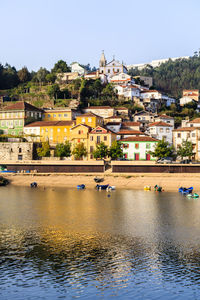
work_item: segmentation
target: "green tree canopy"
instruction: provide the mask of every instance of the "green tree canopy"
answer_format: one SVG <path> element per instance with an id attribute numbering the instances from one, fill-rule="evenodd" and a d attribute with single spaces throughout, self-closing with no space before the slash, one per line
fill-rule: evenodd
<path id="1" fill-rule="evenodd" d="M 155 147 L 154 151 L 149 151 L 150 154 L 154 157 L 161 158 L 168 157 L 172 157 L 174 154 L 174 150 L 172 146 L 170 146 L 168 142 L 167 142 L 163 139 L 159 141 L 158 142 Z"/>
<path id="2" fill-rule="evenodd" d="M 56 79 L 56 75 L 54 73 L 50 73 L 46 75 L 46 81 L 53 84 L 54 83 Z"/>
<path id="3" fill-rule="evenodd" d="M 50 155 L 50 147 L 49 142 L 43 142 L 41 147 L 37 148 L 37 152 L 38 156 L 43 157 L 49 157 Z"/>
<path id="4" fill-rule="evenodd" d="M 191 158 L 193 155 L 193 147 L 191 142 L 187 140 L 183 141 L 182 142 L 182 143 L 180 147 L 177 152 L 177 155 L 181 157 L 182 159 L 185 158 Z"/>
<path id="5" fill-rule="evenodd" d="M 51 71 L 51 73 L 59 73 L 70 72 L 70 69 L 66 62 L 62 60 L 60 60 L 56 63 L 55 64 L 53 68 Z"/>
<path id="6" fill-rule="evenodd" d="M 87 156 L 87 149 L 85 148 L 84 143 L 78 143 L 78 145 L 77 143 L 75 147 L 72 152 L 72 153 L 74 156 L 76 160 L 80 160 L 83 159 L 84 156 Z"/>
<path id="7" fill-rule="evenodd" d="M 41 83 L 45 83 L 46 81 L 46 77 L 48 73 L 49 75 L 49 71 L 46 69 L 41 67 L 37 72 L 35 76 L 37 81 L 41 84 Z"/>
<path id="8" fill-rule="evenodd" d="M 56 157 L 70 157 L 71 155 L 71 143 L 68 141 L 64 142 L 66 143 L 61 143 L 56 145 L 55 154 Z"/>
<path id="9" fill-rule="evenodd" d="M 111 147 L 109 149 L 109 157 L 111 157 L 111 160 L 115 160 L 119 158 L 122 158 L 123 156 L 123 151 L 121 145 L 122 144 L 118 141 L 113 141 Z"/>
<path id="10" fill-rule="evenodd" d="M 27 68 L 28 67 L 23 67 L 22 69 L 17 72 L 18 76 L 19 79 L 21 83 L 23 83 L 27 82 L 31 80 L 31 75 Z"/>
<path id="11" fill-rule="evenodd" d="M 95 151 L 93 153 L 94 158 L 97 159 L 103 159 L 107 157 L 108 155 L 108 148 L 104 143 L 104 142 L 99 143 L 101 144 L 97 144 Z"/>

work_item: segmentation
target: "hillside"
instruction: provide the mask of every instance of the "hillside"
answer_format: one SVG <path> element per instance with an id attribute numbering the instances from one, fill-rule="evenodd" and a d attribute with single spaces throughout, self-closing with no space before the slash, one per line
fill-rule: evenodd
<path id="1" fill-rule="evenodd" d="M 150 66 L 140 71 L 136 68 L 137 69 L 131 69 L 128 73 L 134 76 L 138 75 L 145 76 L 149 76 L 153 77 L 154 88 L 159 90 L 163 92 L 176 98 L 180 98 L 182 95 L 182 89 L 200 89 L 200 54 L 194 53 L 196 54 L 188 59 L 181 59 L 174 61 L 170 60 L 170 58 L 168 62 L 161 64 L 158 68 L 154 68 Z"/>

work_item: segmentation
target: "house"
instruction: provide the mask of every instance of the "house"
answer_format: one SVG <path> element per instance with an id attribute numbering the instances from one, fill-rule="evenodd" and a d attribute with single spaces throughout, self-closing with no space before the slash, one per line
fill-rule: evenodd
<path id="1" fill-rule="evenodd" d="M 89 142 L 89 133 L 92 129 L 91 127 L 86 125 L 87 124 L 78 124 L 74 126 L 70 129 L 70 136 L 71 148 L 72 152 L 73 150 L 76 146 L 79 143 L 83 143 L 85 148 L 88 150 Z M 84 159 L 85 160 L 87 159 L 87 155 Z M 73 155 L 72 158 L 73 159 L 74 159 Z"/>
<path id="2" fill-rule="evenodd" d="M 41 120 L 42 116 L 43 110 L 40 109 L 26 102 L 18 102 L 16 103 L 6 107 L 5 108 L 0 110 L 0 132 L 3 134 L 17 135 L 21 135 L 23 133 L 23 129 L 25 125 L 29 123 L 34 121 Z"/>
<path id="3" fill-rule="evenodd" d="M 103 51 L 99 62 L 99 73 L 107 76 L 108 82 L 110 82 L 111 76 L 121 73 L 128 73 L 127 70 L 127 69 L 123 63 L 121 63 L 113 58 L 113 60 L 108 63 L 105 57 L 104 53 Z"/>
<path id="4" fill-rule="evenodd" d="M 86 74 L 84 76 L 85 79 L 90 80 L 90 79 L 95 80 L 99 78 L 100 79 L 102 84 L 106 84 L 107 82 L 107 77 L 106 75 L 101 73 L 100 75 L 99 70 L 97 70 L 95 71 L 89 72 Z"/>
<path id="5" fill-rule="evenodd" d="M 121 128 L 117 133 L 117 138 L 118 140 L 121 139 L 133 136 L 145 136 L 147 135 L 143 132 L 137 130 L 133 130 L 125 129 Z"/>
<path id="6" fill-rule="evenodd" d="M 140 122 L 126 121 L 127 122 L 122 122 L 122 128 L 125 129 L 136 130 L 140 131 L 141 124 Z"/>
<path id="7" fill-rule="evenodd" d="M 116 93 L 117 91 L 118 96 L 124 98 L 128 100 L 134 100 L 135 97 L 138 98 L 140 97 L 140 89 L 137 87 L 133 85 L 116 85 L 115 88 Z"/>
<path id="8" fill-rule="evenodd" d="M 187 96 L 185 96 L 181 98 L 180 97 L 179 102 L 180 106 L 183 106 L 189 103 L 196 103 L 196 101 Z"/>
<path id="9" fill-rule="evenodd" d="M 126 86 L 130 84 L 134 84 L 135 83 L 131 76 L 126 73 L 118 73 L 116 74 L 111 76 L 110 79 L 110 83 L 111 83 L 116 86 L 121 85 Z"/>
<path id="10" fill-rule="evenodd" d="M 70 108 L 62 108 L 60 109 L 44 109 L 43 118 L 42 116 L 43 121 L 70 121 L 76 118 L 77 112 L 74 110 Z"/>
<path id="11" fill-rule="evenodd" d="M 151 123 L 155 121 L 155 117 L 156 115 L 150 112 L 148 112 L 143 110 L 138 112 L 137 112 L 132 116 L 135 123 L 136 122 L 140 122 L 141 124 L 141 130 L 144 130 L 144 132 L 147 128 L 149 123 Z"/>
<path id="12" fill-rule="evenodd" d="M 142 76 L 133 76 L 135 77 L 132 77 L 138 81 L 138 79 L 140 83 L 150 88 L 151 87 L 153 86 L 153 79 L 152 77 Z"/>
<path id="13" fill-rule="evenodd" d="M 155 117 L 155 122 L 164 122 L 168 124 L 170 124 L 174 129 L 174 118 L 170 116 L 165 115 L 167 114 L 162 114 L 162 115 Z"/>
<path id="14" fill-rule="evenodd" d="M 40 122 L 36 122 L 29 124 L 24 127 L 24 133 L 26 134 L 26 138 L 30 141 L 38 142 L 42 142 L 49 141 L 50 145 L 55 145 L 58 143 L 63 143 L 68 140 L 69 141 L 71 137 L 71 128 L 75 125 L 75 121 L 42 121 Z"/>
<path id="15" fill-rule="evenodd" d="M 118 116 L 122 116 L 120 117 L 127 118 L 129 115 L 129 109 L 125 107 L 116 107 L 115 110 L 115 114 Z"/>
<path id="16" fill-rule="evenodd" d="M 199 99 L 199 90 L 195 89 L 190 89 L 192 90 L 183 90 L 183 97 L 188 97 L 192 100 L 195 100 L 197 103 Z"/>
<path id="17" fill-rule="evenodd" d="M 89 159 L 93 159 L 93 152 L 96 148 L 96 145 L 100 144 L 102 141 L 106 146 L 110 147 L 113 141 L 116 140 L 116 133 L 112 131 L 107 128 L 101 127 L 102 126 L 98 126 L 94 129 L 93 129 L 89 132 L 88 149 L 88 157 Z"/>
<path id="18" fill-rule="evenodd" d="M 99 126 L 103 125 L 103 118 L 98 115 L 97 115 L 93 113 L 89 112 L 84 114 L 83 114 L 76 117 L 76 125 L 80 124 L 84 124 L 92 128 L 97 128 L 95 127 Z"/>
<path id="19" fill-rule="evenodd" d="M 158 141 L 158 140 L 155 139 L 151 137 L 143 136 L 132 136 L 130 137 L 124 138 L 119 141 L 122 143 L 123 154 L 124 158 L 128 159 L 129 160 L 142 161 L 155 160 L 149 153 L 149 151 L 153 151 Z"/>
<path id="20" fill-rule="evenodd" d="M 105 127 L 110 130 L 116 133 L 120 130 L 121 126 L 121 122 L 110 122 L 106 123 Z"/>
<path id="21" fill-rule="evenodd" d="M 113 123 L 117 122 L 121 123 L 122 121 L 122 120 L 121 116 L 111 116 L 104 119 L 104 125 L 106 125 L 108 123 Z"/>
<path id="22" fill-rule="evenodd" d="M 163 139 L 171 145 L 172 143 L 172 134 L 173 126 L 164 122 L 160 121 L 158 122 L 156 122 L 149 124 L 149 128 L 148 133 L 149 131 L 150 136 L 156 139 L 161 140 Z"/>
<path id="23" fill-rule="evenodd" d="M 103 118 L 105 118 L 113 116 L 115 113 L 115 109 L 113 107 L 109 106 L 90 106 L 88 107 L 83 109 L 84 113 L 86 113 L 90 112 Z"/>
<path id="24" fill-rule="evenodd" d="M 200 127 L 200 118 L 194 118 L 196 119 L 191 120 L 193 121 L 185 120 L 187 125 L 187 127 Z"/>
<path id="25" fill-rule="evenodd" d="M 145 91 L 141 91 L 141 98 L 147 101 L 147 99 L 154 99 L 158 101 L 154 103 L 157 103 L 157 105 L 165 104 L 165 106 L 169 107 L 171 104 L 176 103 L 176 100 L 173 98 L 167 96 L 156 90 L 149 90 Z"/>
<path id="26" fill-rule="evenodd" d="M 193 159 L 198 160 L 200 160 L 200 127 L 195 127 L 183 127 L 173 130 L 173 144 L 177 152 L 183 141 L 187 141 L 186 140 L 191 142 L 193 146 Z"/>
<path id="27" fill-rule="evenodd" d="M 77 62 L 74 62 L 70 64 L 71 68 L 71 72 L 73 73 L 77 73 L 81 76 L 83 76 L 86 72 L 85 68 L 82 66 Z"/>
<path id="28" fill-rule="evenodd" d="M 78 72 L 66 72 L 64 73 L 58 73 L 57 76 L 56 82 L 60 83 L 64 83 L 73 82 L 71 81 L 75 80 L 80 77 Z"/>

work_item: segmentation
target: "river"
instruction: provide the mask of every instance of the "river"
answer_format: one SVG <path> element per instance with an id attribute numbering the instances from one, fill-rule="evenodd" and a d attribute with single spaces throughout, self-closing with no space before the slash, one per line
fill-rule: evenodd
<path id="1" fill-rule="evenodd" d="M 107 192 L 89 189 L 78 191 L 73 189 L 59 188 L 41 188 L 33 189 L 21 187 L 7 186 L 0 189 L 0 300 L 67 299 L 109 299 L 199 299 L 200 287 L 200 199 L 188 199 L 178 193 L 162 193 L 128 190 L 118 190 L 111 192 L 109 198 Z"/>

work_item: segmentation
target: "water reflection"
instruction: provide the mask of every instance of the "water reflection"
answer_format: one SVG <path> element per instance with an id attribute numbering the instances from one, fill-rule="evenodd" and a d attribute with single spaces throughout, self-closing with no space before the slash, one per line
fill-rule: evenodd
<path id="1" fill-rule="evenodd" d="M 25 188 L 7 187 L 1 190 L 0 213 L 0 289 L 1 299 L 22 299 L 22 294 L 24 299 L 55 299 L 62 297 L 100 298 L 113 296 L 121 298 L 153 299 L 162 297 L 164 299 L 181 297 L 187 299 L 194 299 L 199 290 L 200 271 L 200 222 L 199 218 L 200 206 L 200 201 L 187 199 L 176 193 L 168 193 L 159 194 L 151 192 L 124 190 L 113 192 L 109 199 L 104 191 L 99 192 L 91 190 L 79 191 L 68 189 L 40 189 L 32 190 Z"/>

